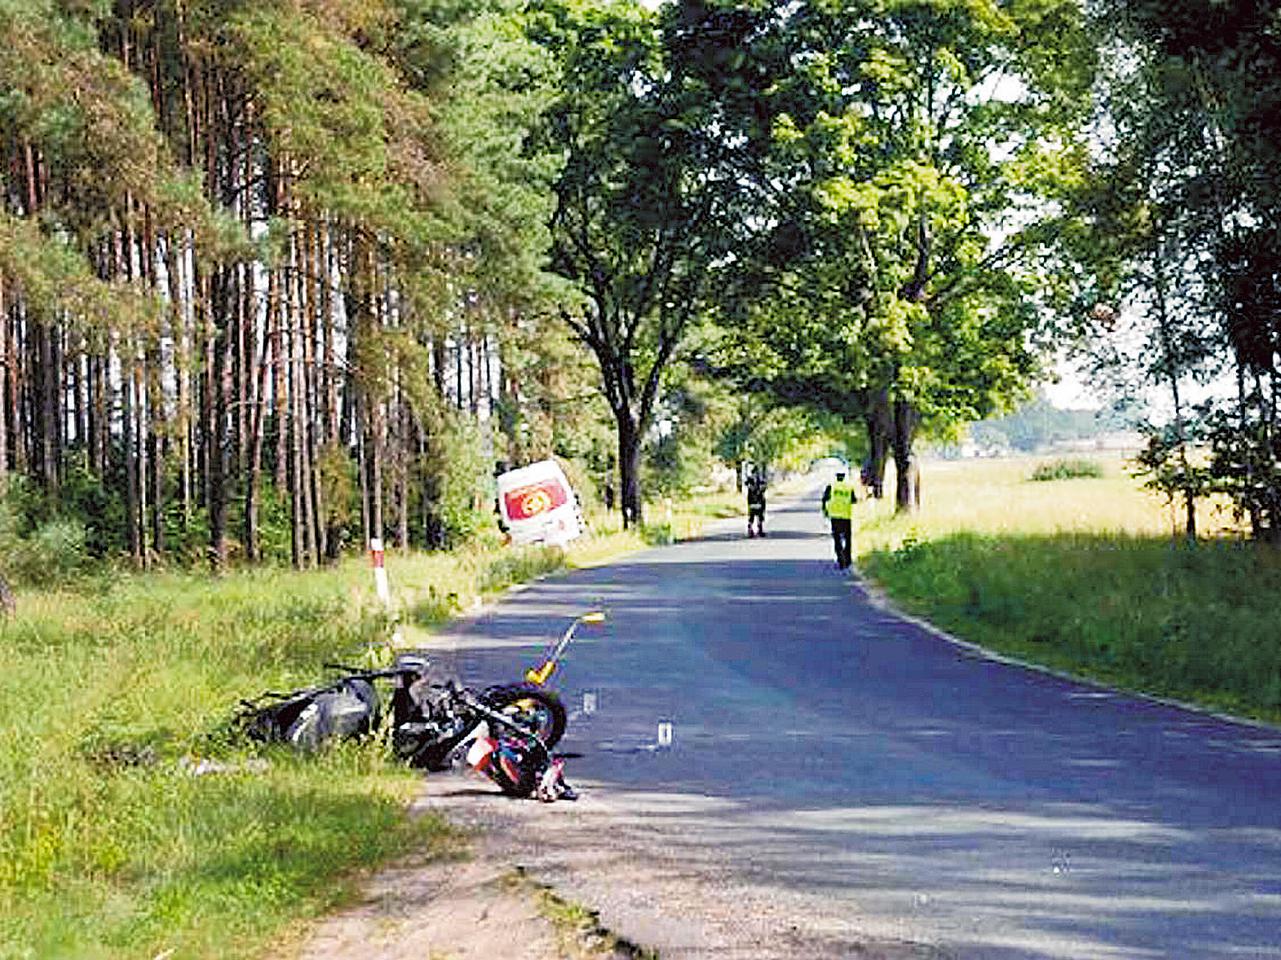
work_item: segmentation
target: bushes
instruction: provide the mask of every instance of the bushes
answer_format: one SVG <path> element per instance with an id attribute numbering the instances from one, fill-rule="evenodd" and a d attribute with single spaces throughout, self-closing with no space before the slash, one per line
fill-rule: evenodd
<path id="1" fill-rule="evenodd" d="M 1032 481 L 1050 481 L 1079 478 L 1088 478 L 1096 479 L 1104 477 L 1103 467 L 1095 461 L 1084 459 L 1068 459 L 1064 458 L 1051 461 L 1038 465 L 1030 476 Z"/>
<path id="2" fill-rule="evenodd" d="M 12 508 L 5 501 L 0 501 L 0 555 L 3 559 L 3 572 L 17 582 L 38 585 L 56 584 L 67 577 L 84 571 L 90 562 L 86 551 L 86 528 L 80 521 L 66 518 L 56 518 L 44 521 L 22 535 L 21 525 Z"/>
<path id="3" fill-rule="evenodd" d="M 425 454 L 418 459 L 416 470 L 420 479 L 415 498 L 426 497 L 429 532 L 427 546 L 431 548 L 451 548 L 463 545 L 493 523 L 492 504 L 492 463 L 485 453 L 481 435 L 472 422 L 449 411 L 440 413 L 440 425 L 429 435 Z M 424 509 L 420 499 L 415 509 Z"/>

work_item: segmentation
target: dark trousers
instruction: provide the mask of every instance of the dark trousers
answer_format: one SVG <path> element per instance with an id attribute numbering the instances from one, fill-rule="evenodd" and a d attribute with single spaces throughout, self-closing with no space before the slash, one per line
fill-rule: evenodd
<path id="1" fill-rule="evenodd" d="M 763 525 L 765 514 L 765 504 L 748 504 L 748 530 L 749 536 L 753 534 L 753 527 L 754 523 L 756 532 L 763 534 Z"/>
<path id="2" fill-rule="evenodd" d="M 850 567 L 852 562 L 851 555 L 851 518 L 836 518 L 830 518 L 832 536 L 838 565 L 842 570 Z"/>

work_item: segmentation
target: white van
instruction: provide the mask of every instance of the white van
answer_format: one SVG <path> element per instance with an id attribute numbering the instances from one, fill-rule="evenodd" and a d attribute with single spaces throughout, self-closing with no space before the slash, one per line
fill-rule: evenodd
<path id="1" fill-rule="evenodd" d="M 583 526 L 577 497 L 559 464 L 549 459 L 503 473 L 497 477 L 497 496 L 500 515 L 514 544 L 542 542 L 553 545 L 563 545 L 583 534 Z"/>

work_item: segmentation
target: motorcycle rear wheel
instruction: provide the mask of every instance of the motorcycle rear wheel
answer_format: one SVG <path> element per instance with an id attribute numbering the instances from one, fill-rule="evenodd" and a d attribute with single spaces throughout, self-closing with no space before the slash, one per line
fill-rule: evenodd
<path id="1" fill-rule="evenodd" d="M 567 715 L 563 702 L 554 692 L 527 685 L 511 685 L 487 690 L 486 698 L 492 707 L 512 719 L 523 728 L 537 736 L 549 750 L 561 739 L 566 729 Z"/>

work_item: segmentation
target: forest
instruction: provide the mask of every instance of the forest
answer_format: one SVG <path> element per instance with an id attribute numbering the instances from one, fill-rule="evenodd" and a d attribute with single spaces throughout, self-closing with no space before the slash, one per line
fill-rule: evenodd
<path id="1" fill-rule="evenodd" d="M 1058 350 L 1076 353 L 1102 382 L 1163 391 L 1173 415 L 1148 423 L 1143 465 L 1155 486 L 1186 503 L 1186 534 L 1195 538 L 1197 498 L 1226 494 L 1257 540 L 1281 540 L 1281 17 L 1275 3 L 1202 0 L 672 0 L 653 8 L 626 0 L 0 0 L 0 566 L 73 554 L 137 564 L 321 564 L 377 535 L 400 547 L 446 548 L 491 525 L 491 478 L 498 468 L 557 455 L 592 497 L 615 490 L 625 523 L 642 523 L 645 490 L 690 481 L 681 461 L 767 462 L 804 437 L 853 435 L 880 492 L 891 461 L 898 507 L 915 507 L 918 439 L 944 437 L 1029 398 Z"/>

